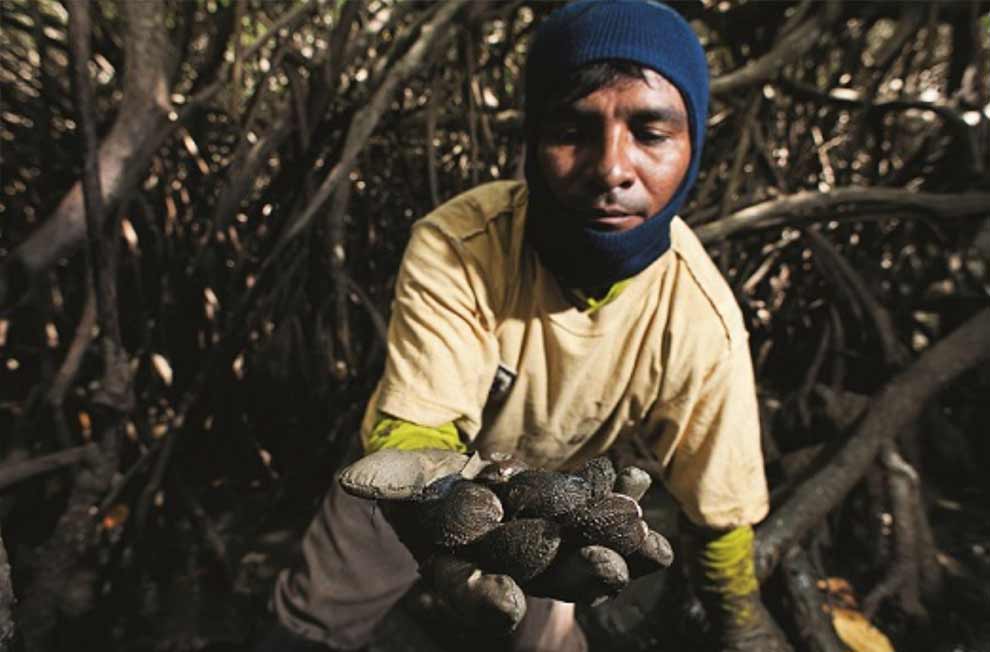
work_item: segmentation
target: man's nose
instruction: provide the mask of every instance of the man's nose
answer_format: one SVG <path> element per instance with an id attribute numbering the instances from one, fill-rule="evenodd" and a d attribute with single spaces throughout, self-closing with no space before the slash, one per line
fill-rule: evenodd
<path id="1" fill-rule="evenodd" d="M 618 126 L 608 126 L 603 131 L 597 159 L 594 170 L 596 183 L 606 190 L 617 188 L 629 188 L 633 183 L 633 168 L 629 157 L 628 136 L 624 129 Z"/>

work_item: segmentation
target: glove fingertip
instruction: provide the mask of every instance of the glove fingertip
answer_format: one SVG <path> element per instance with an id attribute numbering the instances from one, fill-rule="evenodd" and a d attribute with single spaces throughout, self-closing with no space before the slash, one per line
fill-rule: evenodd
<path id="1" fill-rule="evenodd" d="M 646 471 L 634 466 L 630 466 L 625 468 L 619 473 L 615 483 L 614 492 L 626 495 L 638 501 L 646 494 L 652 484 L 652 479 Z"/>
<path id="2" fill-rule="evenodd" d="M 467 589 L 476 595 L 476 616 L 478 623 L 490 631 L 508 633 L 517 627 L 525 615 L 527 607 L 525 595 L 519 586 L 511 577 L 501 574 L 482 574 L 473 578 Z"/>
<path id="3" fill-rule="evenodd" d="M 643 544 L 634 552 L 628 558 L 631 575 L 636 578 L 668 567 L 672 564 L 674 557 L 673 549 L 669 541 L 661 534 L 653 530 L 649 530 Z"/>

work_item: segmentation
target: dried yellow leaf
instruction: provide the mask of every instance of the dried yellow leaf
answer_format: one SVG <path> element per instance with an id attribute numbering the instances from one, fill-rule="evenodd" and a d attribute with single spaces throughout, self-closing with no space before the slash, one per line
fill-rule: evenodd
<path id="1" fill-rule="evenodd" d="M 937 562 L 949 573 L 957 577 L 965 575 L 966 571 L 964 566 L 958 560 L 944 552 L 938 551 L 935 556 Z"/>
<path id="2" fill-rule="evenodd" d="M 896 652 L 885 634 L 873 626 L 860 611 L 835 607 L 832 611 L 832 621 L 839 638 L 854 652 Z"/>
<path id="3" fill-rule="evenodd" d="M 173 372 L 169 362 L 165 357 L 157 353 L 153 353 L 151 357 L 152 364 L 158 374 L 165 384 L 169 387 L 172 383 L 173 377 Z"/>
<path id="4" fill-rule="evenodd" d="M 129 249 L 132 253 L 137 251 L 139 242 L 138 236 L 134 227 L 130 220 L 124 217 L 121 222 L 121 228 L 122 234 L 127 244 Z"/>
<path id="5" fill-rule="evenodd" d="M 240 353 L 234 360 L 232 364 L 232 370 L 235 376 L 238 380 L 243 379 L 244 375 L 244 354 Z"/>
<path id="6" fill-rule="evenodd" d="M 841 577 L 829 577 L 818 581 L 817 585 L 819 589 L 827 593 L 831 598 L 830 602 L 833 604 L 838 604 L 845 607 L 854 608 L 858 606 L 858 601 L 856 597 L 854 589 L 846 579 Z"/>
<path id="7" fill-rule="evenodd" d="M 102 525 L 104 529 L 112 529 L 121 525 L 126 521 L 129 515 L 129 509 L 127 505 L 123 504 L 117 504 L 110 508 L 103 518 Z"/>
<path id="8" fill-rule="evenodd" d="M 46 322 L 45 329 L 47 344 L 50 348 L 57 348 L 59 345 L 59 334 L 56 325 L 52 322 Z"/>

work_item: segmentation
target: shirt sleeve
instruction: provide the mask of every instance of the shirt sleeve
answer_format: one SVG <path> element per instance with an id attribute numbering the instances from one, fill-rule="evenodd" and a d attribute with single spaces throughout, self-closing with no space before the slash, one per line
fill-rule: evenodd
<path id="1" fill-rule="evenodd" d="M 726 343 L 725 350 L 714 366 L 704 373 L 698 373 L 696 382 L 688 383 L 684 392 L 669 404 L 657 406 L 654 431 L 659 434 L 655 449 L 665 467 L 666 485 L 690 520 L 700 526 L 721 530 L 754 524 L 767 515 L 769 500 L 760 439 L 760 426 L 751 358 L 744 329 L 741 334 Z"/>
<path id="2" fill-rule="evenodd" d="M 471 260 L 459 242 L 431 224 L 422 222 L 415 226 L 399 271 L 389 327 L 385 370 L 376 393 L 376 405 L 368 407 L 398 419 L 428 427 L 437 427 L 452 422 L 469 441 L 480 429 L 482 412 L 497 366 L 499 345 L 489 326 L 491 319 L 479 298 L 484 292 L 477 262 Z"/>

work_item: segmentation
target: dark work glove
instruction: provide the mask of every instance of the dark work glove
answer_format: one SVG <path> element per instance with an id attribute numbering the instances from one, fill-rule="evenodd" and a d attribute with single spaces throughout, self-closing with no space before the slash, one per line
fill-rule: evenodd
<path id="1" fill-rule="evenodd" d="M 596 458 L 575 474 L 531 470 L 509 459 L 493 463 L 453 452 L 430 449 L 407 451 L 384 449 L 361 460 L 343 471 L 339 482 L 352 495 L 377 500 L 390 524 L 421 566 L 423 576 L 438 590 L 440 601 L 462 612 L 461 619 L 474 624 L 513 627 L 526 611 L 522 593 L 572 602 L 595 603 L 616 594 L 634 577 L 670 565 L 673 556 L 667 540 L 646 527 L 637 500 L 649 484 L 643 473 L 629 468 L 617 477 L 608 459 Z"/>
<path id="2" fill-rule="evenodd" d="M 722 627 L 720 652 L 794 652 L 786 638 L 762 603 L 759 592 L 725 600 L 723 603 L 733 615 L 724 621 Z"/>
<path id="3" fill-rule="evenodd" d="M 476 564 L 454 557 L 444 551 L 471 544 L 497 525 L 502 515 L 500 503 L 491 491 L 467 481 L 487 465 L 477 455 L 469 456 L 453 451 L 434 449 L 413 450 L 383 449 L 359 460 L 342 471 L 339 481 L 346 491 L 358 497 L 376 500 L 399 538 L 419 562 L 421 574 L 437 593 L 442 605 L 466 625 L 481 627 L 493 632 L 509 632 L 519 624 L 526 612 L 525 596 L 514 580 L 507 575 L 483 573 Z"/>
<path id="4" fill-rule="evenodd" d="M 688 556 L 689 572 L 698 595 L 716 632 L 719 652 L 793 652 L 785 636 L 762 603 L 754 563 L 753 530 L 748 525 L 723 533 L 715 533 L 691 527 L 686 528 L 685 545 Z"/>

